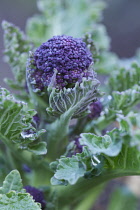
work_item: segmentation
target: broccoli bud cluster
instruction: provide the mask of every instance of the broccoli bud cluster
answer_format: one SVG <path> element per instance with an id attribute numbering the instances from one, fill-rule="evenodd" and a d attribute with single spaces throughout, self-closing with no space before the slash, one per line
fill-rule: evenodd
<path id="1" fill-rule="evenodd" d="M 34 53 L 33 55 L 32 66 L 34 68 L 29 68 L 28 74 L 28 78 L 30 82 L 35 88 L 40 90 L 40 91 L 44 90 L 45 87 L 48 87 L 52 80 L 53 76 L 56 71 L 55 82 L 55 87 L 59 89 L 73 87 L 77 81 L 81 82 L 83 77 L 87 78 L 91 76 L 91 72 L 89 70 L 90 65 L 93 64 L 93 60 L 91 52 L 87 49 L 85 41 L 84 43 L 81 38 L 74 38 L 70 36 L 63 35 L 61 36 L 55 36 L 44 43 L 39 47 L 37 49 Z"/>

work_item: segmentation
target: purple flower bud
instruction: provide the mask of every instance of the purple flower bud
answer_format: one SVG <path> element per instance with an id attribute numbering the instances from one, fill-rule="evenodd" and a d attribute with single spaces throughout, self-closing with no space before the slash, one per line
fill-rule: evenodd
<path id="1" fill-rule="evenodd" d="M 77 153 L 82 153 L 83 149 L 83 146 L 81 144 L 80 146 L 79 137 L 77 137 L 74 139 L 75 147 L 74 155 Z"/>
<path id="2" fill-rule="evenodd" d="M 94 102 L 89 105 L 89 109 L 91 113 L 87 116 L 91 119 L 99 117 L 103 108 L 101 102 L 99 101 L 95 101 L 97 102 Z"/>
<path id="3" fill-rule="evenodd" d="M 31 172 L 31 168 L 29 168 L 29 166 L 25 164 L 23 164 L 22 167 L 23 171 L 27 172 L 25 173 L 30 173 Z"/>
<path id="4" fill-rule="evenodd" d="M 36 125 L 36 127 L 38 127 L 40 122 L 40 118 L 39 118 L 38 114 L 36 114 L 33 116 L 33 120 Z"/>
<path id="5" fill-rule="evenodd" d="M 77 154 L 78 153 L 82 153 L 83 151 L 83 145 L 81 145 L 79 141 L 80 137 L 81 136 L 75 136 L 74 138 L 70 139 L 70 143 L 67 148 L 66 156 L 68 157 L 72 157 L 72 156 Z"/>
<path id="6" fill-rule="evenodd" d="M 52 81 L 53 75 L 55 75 L 55 87 L 59 89 L 73 87 L 77 81 L 81 82 L 83 77 L 87 78 L 92 76 L 91 69 L 89 73 L 89 68 L 93 62 L 92 54 L 91 53 L 86 46 L 86 43 L 81 40 L 83 39 L 78 38 L 74 38 L 70 36 L 63 35 L 61 36 L 55 36 L 44 43 L 33 53 L 32 58 L 30 58 L 29 63 L 27 69 L 27 75 L 28 79 L 34 90 L 38 90 L 42 91 L 44 88 L 49 86 Z"/>
<path id="7" fill-rule="evenodd" d="M 27 191 L 26 192 L 32 195 L 34 200 L 36 201 L 34 202 L 37 202 L 41 204 L 43 210 L 45 208 L 46 204 L 45 200 L 44 199 L 44 195 L 42 191 L 36 188 L 29 185 L 27 186 L 26 186 L 23 188 Z"/>

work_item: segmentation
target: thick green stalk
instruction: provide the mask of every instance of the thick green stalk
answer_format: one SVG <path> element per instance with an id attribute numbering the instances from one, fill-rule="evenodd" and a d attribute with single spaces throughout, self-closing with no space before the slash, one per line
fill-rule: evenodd
<path id="1" fill-rule="evenodd" d="M 69 110 L 60 116 L 60 118 L 56 120 L 56 121 L 51 124 L 47 125 L 46 129 L 47 131 L 47 147 L 48 151 L 47 156 L 51 161 L 56 160 L 56 158 L 60 157 L 64 152 L 65 148 L 67 144 L 67 137 L 69 129 L 69 123 L 71 119 L 73 112 L 73 110 L 69 109 L 71 110 Z"/>

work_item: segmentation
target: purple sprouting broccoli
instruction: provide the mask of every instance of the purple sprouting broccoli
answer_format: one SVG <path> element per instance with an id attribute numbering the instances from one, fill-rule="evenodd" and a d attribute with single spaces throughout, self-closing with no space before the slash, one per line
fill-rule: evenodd
<path id="1" fill-rule="evenodd" d="M 89 106 L 90 114 L 88 114 L 88 118 L 93 119 L 99 117 L 102 111 L 103 107 L 101 102 L 99 101 L 98 101 L 91 103 Z"/>
<path id="2" fill-rule="evenodd" d="M 88 49 L 85 42 L 83 42 L 81 38 L 74 38 L 71 36 L 61 35 L 63 36 L 55 36 L 50 39 L 39 47 L 37 49 L 32 55 L 29 60 L 27 68 L 27 78 L 32 87 L 33 91 L 43 91 L 47 87 L 53 82 L 54 86 L 58 89 L 69 88 L 74 87 L 76 82 L 81 82 L 83 77 L 90 78 L 88 77 L 93 77 L 93 69 L 91 72 L 91 68 L 88 68 L 93 64 L 93 60 L 91 52 Z"/>
<path id="3" fill-rule="evenodd" d="M 79 137 L 76 137 L 74 140 L 75 147 L 74 154 L 75 155 L 77 153 L 82 153 L 83 149 L 83 146 L 81 144 L 80 146 Z"/>
<path id="4" fill-rule="evenodd" d="M 34 202 L 37 202 L 41 204 L 42 209 L 44 209 L 46 207 L 46 203 L 44 199 L 44 195 L 42 191 L 36 188 L 29 185 L 28 185 L 23 188 L 27 191 L 26 192 L 32 195 L 34 200 L 36 201 Z"/>

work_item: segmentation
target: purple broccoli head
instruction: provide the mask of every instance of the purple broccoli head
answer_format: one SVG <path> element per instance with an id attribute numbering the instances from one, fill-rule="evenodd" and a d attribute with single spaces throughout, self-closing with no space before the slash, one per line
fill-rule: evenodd
<path id="1" fill-rule="evenodd" d="M 63 35 L 61 36 L 55 36 L 44 43 L 34 52 L 32 59 L 29 60 L 30 64 L 27 68 L 27 76 L 29 81 L 33 88 L 42 91 L 46 87 L 48 87 L 52 81 L 53 75 L 56 74 L 55 79 L 55 87 L 59 89 L 73 87 L 77 81 L 81 82 L 83 77 L 90 78 L 88 77 L 93 77 L 93 74 L 89 67 L 93 64 L 93 59 L 91 53 L 86 46 L 86 43 L 81 40 L 83 39 L 78 38 L 74 38 L 70 36 Z"/>
<path id="2" fill-rule="evenodd" d="M 90 113 L 89 115 L 88 113 L 88 118 L 93 119 L 99 117 L 102 111 L 103 107 L 101 102 L 100 101 L 96 101 L 96 102 L 91 103 L 89 107 Z"/>
<path id="3" fill-rule="evenodd" d="M 26 192 L 32 195 L 34 200 L 36 201 L 34 202 L 37 202 L 41 204 L 42 209 L 44 209 L 46 205 L 46 203 L 44 199 L 44 195 L 42 191 L 36 188 L 29 185 L 28 185 L 23 188 L 27 191 Z"/>

